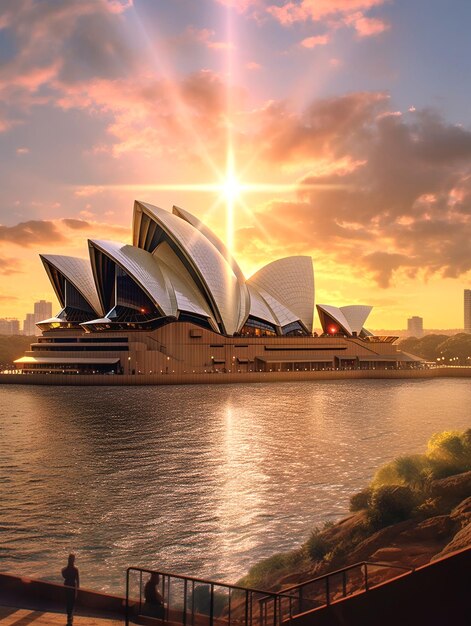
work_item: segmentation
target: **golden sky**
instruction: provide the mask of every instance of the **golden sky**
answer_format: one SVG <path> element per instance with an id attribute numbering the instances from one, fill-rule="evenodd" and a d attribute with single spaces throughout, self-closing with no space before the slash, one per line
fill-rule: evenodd
<path id="1" fill-rule="evenodd" d="M 466 30 L 471 10 L 468 2 L 457 0 L 452 13 L 443 3 L 419 1 L 411 3 L 378 0 L 114 0 L 10 0 L 0 6 L 0 316 L 24 317 L 36 299 L 51 299 L 59 309 L 38 256 L 39 252 L 88 256 L 87 238 L 130 241 L 133 200 L 138 199 L 170 210 L 174 203 L 201 217 L 229 245 L 247 277 L 263 265 L 282 256 L 306 254 L 314 258 L 317 304 L 369 304 L 375 306 L 367 324 L 374 329 L 403 329 L 410 315 L 423 315 L 426 328 L 459 328 L 463 326 L 463 289 L 471 286 L 471 155 L 469 58 L 471 45 Z"/>

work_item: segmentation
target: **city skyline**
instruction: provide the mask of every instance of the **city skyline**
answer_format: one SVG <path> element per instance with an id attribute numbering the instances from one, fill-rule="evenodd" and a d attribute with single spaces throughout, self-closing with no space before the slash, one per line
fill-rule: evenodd
<path id="1" fill-rule="evenodd" d="M 0 207 L 0 317 L 24 318 L 34 300 L 56 300 L 43 272 L 38 252 L 88 257 L 84 238 L 128 241 L 132 202 L 135 198 L 170 209 L 173 202 L 184 206 L 208 224 L 235 253 L 247 278 L 276 257 L 302 254 L 314 257 L 317 302 L 368 304 L 374 306 L 369 325 L 373 328 L 402 328 L 418 302 L 430 328 L 463 328 L 462 290 L 471 285 L 469 239 L 471 232 L 471 116 L 467 107 L 471 89 L 468 62 L 471 46 L 466 30 L 471 8 L 461 0 L 450 6 L 438 0 L 409 3 L 380 0 L 325 1 L 201 0 L 197 8 L 187 0 L 170 3 L 148 0 L 63 2 L 23 0 L 3 4 L 0 10 L 0 114 L 2 203 Z"/>

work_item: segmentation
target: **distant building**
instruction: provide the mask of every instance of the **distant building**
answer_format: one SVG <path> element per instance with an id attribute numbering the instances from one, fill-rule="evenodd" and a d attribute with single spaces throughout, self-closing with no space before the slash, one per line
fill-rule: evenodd
<path id="1" fill-rule="evenodd" d="M 52 303 L 44 300 L 39 301 L 34 303 L 34 311 L 35 323 L 48 319 L 52 318 Z"/>
<path id="2" fill-rule="evenodd" d="M 33 336 L 37 333 L 40 334 L 35 324 L 35 318 L 34 313 L 28 313 L 23 323 L 23 335 L 29 336 Z"/>
<path id="3" fill-rule="evenodd" d="M 423 318 L 418 316 L 414 316 L 409 318 L 407 322 L 407 328 L 409 336 L 422 337 L 423 335 Z"/>
<path id="4" fill-rule="evenodd" d="M 14 318 L 0 318 L 0 335 L 20 335 L 20 327 L 19 320 Z"/>
<path id="5" fill-rule="evenodd" d="M 39 334 L 39 331 L 36 324 L 52 317 L 52 303 L 44 300 L 39 301 L 34 303 L 34 313 L 28 313 L 23 323 L 23 335 L 32 336 Z"/>
<path id="6" fill-rule="evenodd" d="M 471 333 L 471 289 L 465 289 L 464 292 L 464 331 L 467 333 Z"/>

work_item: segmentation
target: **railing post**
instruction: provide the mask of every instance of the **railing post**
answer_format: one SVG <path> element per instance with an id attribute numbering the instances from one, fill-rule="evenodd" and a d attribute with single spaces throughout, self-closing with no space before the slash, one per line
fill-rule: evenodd
<path id="1" fill-rule="evenodd" d="M 186 626 L 187 614 L 187 580 L 185 577 L 184 584 L 184 592 L 183 611 L 183 625 Z"/>
<path id="2" fill-rule="evenodd" d="M 277 608 L 278 610 L 277 602 L 277 598 L 278 597 L 274 596 L 273 601 L 274 606 L 273 615 L 273 622 L 274 626 L 277 626 L 278 621 L 277 616 Z"/>
<path id="3" fill-rule="evenodd" d="M 253 620 L 253 593 L 250 593 L 249 598 L 249 622 L 250 626 L 252 626 Z"/>
<path id="4" fill-rule="evenodd" d="M 365 587 L 365 591 L 368 591 L 369 587 L 368 586 L 368 574 L 367 563 L 365 563 L 364 566 L 364 573 Z"/>
<path id="5" fill-rule="evenodd" d="M 298 600 L 298 605 L 299 613 L 302 613 L 303 611 L 303 591 L 304 587 L 301 586 L 299 589 Z"/>
<path id="6" fill-rule="evenodd" d="M 248 604 L 249 592 L 250 591 L 246 590 L 245 595 L 245 626 L 248 626 Z"/>
<path id="7" fill-rule="evenodd" d="M 126 572 L 126 594 L 125 615 L 125 622 L 126 626 L 129 626 L 129 576 L 130 574 L 129 567 Z"/>
<path id="8" fill-rule="evenodd" d="M 346 576 L 346 572 L 345 569 L 342 573 L 342 583 L 343 593 L 343 597 L 346 597 L 347 593 Z"/>
<path id="9" fill-rule="evenodd" d="M 193 579 L 192 584 L 192 593 L 191 620 L 191 625 L 194 626 L 194 618 L 195 600 L 195 593 L 194 595 L 195 587 L 195 582 Z"/>
<path id="10" fill-rule="evenodd" d="M 228 626 L 231 626 L 231 606 L 232 590 L 233 589 L 229 588 L 228 601 Z"/>
<path id="11" fill-rule="evenodd" d="M 325 587 L 326 597 L 326 601 L 327 607 L 330 603 L 330 582 L 328 574 L 325 579 Z"/>
<path id="12" fill-rule="evenodd" d="M 143 612 L 142 611 L 142 569 L 140 572 L 139 591 L 139 613 Z"/>
<path id="13" fill-rule="evenodd" d="M 213 626 L 214 616 L 214 586 L 211 582 L 210 589 L 210 605 L 209 626 Z"/>

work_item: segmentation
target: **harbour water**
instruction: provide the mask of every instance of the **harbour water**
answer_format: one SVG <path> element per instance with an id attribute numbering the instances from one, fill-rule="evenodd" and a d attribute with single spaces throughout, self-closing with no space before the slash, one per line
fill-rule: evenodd
<path id="1" fill-rule="evenodd" d="M 378 466 L 400 454 L 421 452 L 431 433 L 471 427 L 471 382 L 466 379 L 438 379 L 434 380 L 364 380 L 235 385 L 151 387 L 58 387 L 0 386 L 0 570 L 60 582 L 59 573 L 68 553 L 75 550 L 83 587 L 123 593 L 125 567 L 137 565 L 234 582 L 258 560 L 300 544 L 314 526 L 348 513 L 349 495 L 365 486 Z"/>

